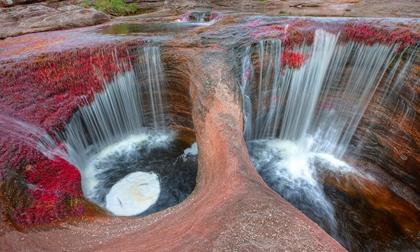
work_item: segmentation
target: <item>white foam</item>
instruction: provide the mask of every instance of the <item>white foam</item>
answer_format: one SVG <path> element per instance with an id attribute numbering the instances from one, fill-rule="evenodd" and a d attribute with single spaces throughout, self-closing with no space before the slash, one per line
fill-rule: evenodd
<path id="1" fill-rule="evenodd" d="M 106 209 L 115 215 L 120 216 L 130 216 L 137 215 L 145 211 L 157 201 L 160 193 L 160 186 L 158 176 L 151 172 L 142 172 L 135 172 L 128 175 L 119 181 L 114 185 L 106 196 Z"/>
<path id="2" fill-rule="evenodd" d="M 198 154 L 198 149 L 197 144 L 195 141 L 189 148 L 185 149 L 182 155 L 182 157 L 184 160 L 189 156 L 193 156 Z"/>
<path id="3" fill-rule="evenodd" d="M 82 183 L 82 190 L 85 196 L 90 200 L 95 201 L 95 196 L 98 190 L 99 181 L 98 180 L 97 175 L 107 171 L 98 164 L 117 154 L 118 156 L 127 155 L 134 151 L 142 145 L 146 145 L 150 148 L 162 147 L 167 145 L 174 140 L 175 133 L 171 131 L 148 131 L 146 132 L 141 132 L 138 134 L 129 136 L 123 140 L 114 144 L 108 146 L 91 158 L 85 168 L 81 169 Z M 95 202 L 99 204 L 101 202 Z"/>
<path id="4" fill-rule="evenodd" d="M 313 213 L 318 217 L 323 216 L 326 218 L 327 224 L 333 231 L 336 227 L 334 208 L 327 198 L 319 181 L 319 172 L 328 171 L 335 173 L 356 173 L 355 169 L 341 160 L 328 153 L 319 153 L 311 151 L 313 144 L 316 144 L 311 136 L 296 142 L 285 140 L 274 139 L 268 140 L 255 140 L 256 145 L 251 149 L 252 161 L 259 172 L 263 172 L 265 176 L 270 178 L 273 187 L 288 200 L 295 201 L 300 198 L 306 198 L 306 204 L 313 208 Z M 300 193 L 305 195 L 298 195 Z"/>
<path id="5" fill-rule="evenodd" d="M 310 153 L 307 152 L 295 143 L 291 141 L 286 141 L 272 140 L 267 143 L 270 148 L 278 150 L 284 158 L 277 165 L 283 169 L 287 169 L 290 179 L 299 179 L 297 178 L 305 179 L 309 181 L 313 184 L 315 182 L 313 179 L 312 169 L 310 169 L 310 162 L 309 164 Z"/>

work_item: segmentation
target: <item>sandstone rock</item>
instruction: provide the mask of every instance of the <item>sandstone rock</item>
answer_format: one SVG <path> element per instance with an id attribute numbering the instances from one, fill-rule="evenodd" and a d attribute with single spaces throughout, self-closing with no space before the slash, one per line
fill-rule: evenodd
<path id="1" fill-rule="evenodd" d="M 41 2 L 43 0 L 0 0 L 0 6 L 4 7 L 8 7 L 23 4 L 28 4 L 37 2 Z"/>
<path id="2" fill-rule="evenodd" d="M 52 30 L 64 29 L 94 25 L 108 21 L 110 18 L 104 13 L 91 9 L 86 9 L 82 7 L 63 2 L 55 4 L 41 3 L 34 4 L 23 6 L 16 6 L 9 8 L 0 8 L 0 23 L 2 24 L 2 28 L 0 32 L 0 39 L 4 38 L 28 33 Z"/>

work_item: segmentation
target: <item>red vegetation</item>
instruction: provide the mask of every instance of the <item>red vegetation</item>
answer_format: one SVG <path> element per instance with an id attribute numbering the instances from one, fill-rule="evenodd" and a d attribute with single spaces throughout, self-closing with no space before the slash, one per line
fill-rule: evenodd
<path id="1" fill-rule="evenodd" d="M 313 24 L 317 21 L 309 22 L 304 20 L 296 21 L 288 21 L 283 24 L 267 24 L 257 20 L 246 23 L 246 27 L 251 30 L 251 37 L 255 40 L 268 39 L 272 38 L 276 39 L 280 39 L 285 47 L 290 48 L 301 45 L 304 43 L 309 44 L 313 42 L 315 29 L 322 29 L 334 33 L 340 32 L 340 40 L 345 42 L 352 41 L 370 45 L 377 43 L 392 45 L 395 44 L 399 45 L 399 51 L 409 46 L 415 45 L 420 38 L 420 36 L 408 28 L 395 26 L 396 27 L 391 27 L 379 26 L 373 23 L 354 22 L 341 24 L 333 23 L 325 23 Z"/>
<path id="2" fill-rule="evenodd" d="M 124 69 L 119 62 L 127 62 L 130 57 L 127 49 L 130 45 L 124 43 L 117 46 L 111 45 L 92 49 L 88 48 L 62 52 L 46 54 L 33 59 L 29 62 L 22 61 L 4 64 L 0 72 L 0 91 L 0 112 L 7 115 L 41 127 L 52 133 L 62 130 L 68 120 L 82 102 L 81 96 L 89 100 L 93 98 L 94 93 L 102 89 L 102 83 Z M 46 223 L 63 218 L 70 215 L 80 215 L 83 211 L 81 204 L 77 203 L 82 195 L 80 187 L 80 175 L 76 169 L 63 160 L 49 160 L 37 151 L 5 134 L 0 134 L 0 179 L 5 179 L 6 174 L 5 169 L 23 172 L 24 183 L 28 185 L 26 192 L 30 202 L 28 206 L 14 209 L 10 215 L 15 223 L 26 226 L 36 224 Z"/>
<path id="3" fill-rule="evenodd" d="M 314 29 L 306 29 L 309 23 L 305 21 L 290 21 L 284 24 L 265 24 L 258 20 L 247 22 L 246 27 L 252 29 L 251 33 L 251 37 L 255 40 L 266 39 L 272 38 L 281 40 L 283 44 L 286 48 L 292 48 L 296 46 L 302 45 L 303 43 L 310 44 L 313 42 Z"/>
<path id="4" fill-rule="evenodd" d="M 349 40 L 367 44 L 371 45 L 375 43 L 389 44 L 390 45 L 395 44 L 399 44 L 399 48 L 400 50 L 415 44 L 420 38 L 414 33 L 407 29 L 402 28 L 390 30 L 385 29 L 376 27 L 366 23 L 357 23 L 353 24 L 351 23 L 344 26 L 344 40 Z"/>
<path id="5" fill-rule="evenodd" d="M 13 65 L 13 68 L 0 71 L 2 75 L 0 82 L 3 98 L 0 104 L 2 112 L 35 124 L 41 126 L 51 132 L 61 129 L 71 115 L 81 102 L 81 95 L 91 99 L 94 93 L 101 89 L 103 80 L 108 80 L 117 72 L 122 70 L 111 53 L 114 49 L 116 54 L 121 58 L 128 58 L 127 52 L 122 48 L 105 47 L 91 51 L 87 49 L 83 49 L 57 54 L 46 55 L 28 63 L 24 62 L 20 62 Z"/>
<path id="6" fill-rule="evenodd" d="M 31 200 L 27 207 L 16 209 L 12 217 L 16 224 L 27 226 L 37 224 L 45 224 L 55 220 L 63 218 L 70 215 L 75 216 L 83 214 L 84 208 L 80 199 L 82 196 L 80 181 L 80 175 L 77 169 L 64 160 L 60 159 L 52 160 L 42 159 L 33 165 L 28 165 L 25 167 L 24 174 L 25 181 L 28 185 L 27 192 Z"/>
<path id="7" fill-rule="evenodd" d="M 303 54 L 296 52 L 288 51 L 284 51 L 282 55 L 281 56 L 281 64 L 283 67 L 286 66 L 293 69 L 298 68 L 299 68 L 303 65 L 305 58 Z"/>

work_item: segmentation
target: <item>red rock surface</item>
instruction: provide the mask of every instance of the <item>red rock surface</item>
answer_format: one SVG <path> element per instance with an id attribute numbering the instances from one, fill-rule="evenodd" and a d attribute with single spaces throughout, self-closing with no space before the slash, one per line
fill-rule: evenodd
<path id="1" fill-rule="evenodd" d="M 241 102 L 236 94 L 235 77 L 227 69 L 231 68 L 226 58 L 227 52 L 218 45 L 198 45 L 196 37 L 183 34 L 174 37 L 164 45 L 180 69 L 173 72 L 173 84 L 183 86 L 180 91 L 190 90 L 191 96 L 183 99 L 190 100 L 191 104 L 174 106 L 175 110 L 192 115 L 199 151 L 199 166 L 196 189 L 185 201 L 174 207 L 143 218 L 116 218 L 105 216 L 97 216 L 92 219 L 83 217 L 73 224 L 57 223 L 55 227 L 25 233 L 6 227 L 4 221 L 0 226 L 0 248 L 8 251 L 29 249 L 55 251 L 65 249 L 90 251 L 94 250 L 123 251 L 234 250 L 254 251 L 258 250 L 337 251 L 345 250 L 315 224 L 274 192 L 263 182 L 250 162 L 247 150 L 242 134 L 242 121 Z M 50 131 L 61 129 L 79 104 L 78 99 L 82 94 L 91 97 L 93 93 L 101 88 L 100 77 L 90 74 L 101 68 L 105 79 L 120 70 L 111 57 L 110 49 L 121 50 L 119 54 L 122 58 L 130 56 L 125 54 L 127 45 L 138 44 L 140 40 L 129 37 L 118 38 L 92 33 L 92 29 L 79 29 L 74 31 L 27 35 L 0 41 L 1 73 L 0 87 L 6 91 L 0 98 L 0 105 L 3 112 L 39 125 Z M 67 164 L 35 159 L 22 148 L 12 149 L 11 145 L 17 145 L 2 135 L 0 142 L 2 169 L 6 167 L 4 163 L 12 160 L 10 155 L 22 158 L 32 166 L 25 172 L 26 180 L 46 186 L 75 198 L 80 197 L 80 192 L 75 188 L 78 177 Z M 60 179 L 62 175 L 68 174 L 76 181 L 58 189 L 57 184 L 33 175 L 34 167 L 40 176 L 54 168 L 62 166 L 63 170 L 51 172 L 52 179 Z M 33 200 L 38 197 L 44 201 L 57 200 L 56 196 L 27 193 Z M 301 60 L 297 54 L 285 59 L 285 64 L 299 65 Z M 48 209 L 40 216 L 50 217 Z M 17 169 L 19 162 L 7 170 Z M 295 33 L 297 42 L 301 33 Z M 177 71 L 184 76 L 177 78 Z M 40 206 L 34 200 L 33 207 Z M 220 27 L 225 25 L 222 19 Z"/>
<path id="2" fill-rule="evenodd" d="M 252 167 L 241 131 L 237 129 L 242 127 L 242 117 L 239 104 L 234 95 L 229 91 L 232 85 L 233 77 L 223 70 L 226 66 L 221 51 L 200 52 L 200 57 L 193 50 L 178 51 L 178 54 L 191 56 L 189 63 L 197 66 L 191 76 L 193 111 L 198 146 L 200 151 L 198 181 L 196 189 L 186 201 L 175 207 L 144 218 L 99 218 L 89 223 L 79 223 L 75 226 L 62 224 L 67 230 L 54 229 L 33 233 L 20 233 L 16 231 L 8 232 L 0 238 L 0 247 L 10 250 L 17 250 L 26 248 L 46 250 L 58 250 L 64 248 L 70 248 L 76 250 L 97 250 L 114 251 L 121 248 L 125 251 L 154 250 L 210 250 L 215 249 L 268 250 L 339 251 L 344 249 L 316 225 L 268 188 Z M 208 60 L 214 63 L 210 65 L 202 63 Z M 202 85 L 204 80 L 210 87 Z"/>
<path id="3" fill-rule="evenodd" d="M 413 66 L 405 77 L 404 86 L 395 90 L 384 104 L 380 104 L 380 99 L 386 90 L 382 83 L 378 91 L 369 106 L 361 122 L 353 140 L 355 146 L 361 145 L 363 147 L 356 148 L 359 158 L 378 164 L 380 168 L 386 171 L 393 176 L 407 185 L 418 194 L 420 194 L 420 153 L 419 149 L 420 143 L 420 109 L 419 105 L 420 89 L 418 84 L 420 69 L 419 62 L 415 61 Z"/>
<path id="4" fill-rule="evenodd" d="M 102 84 L 124 68 L 119 63 L 127 59 L 127 44 L 122 43 L 117 46 L 111 45 L 92 49 L 72 50 L 61 53 L 58 58 L 56 54 L 40 55 L 29 62 L 21 61 L 11 64 L 6 64 L 0 70 L 1 74 L 0 85 L 2 92 L 0 107 L 2 114 L 41 127 L 51 134 L 60 131 L 76 109 L 83 103 L 81 96 L 90 100 L 96 92 L 102 89 Z M 8 188 L 5 195 L 6 202 L 9 206 L 8 215 L 18 226 L 30 226 L 36 224 L 45 224 L 68 216 L 79 215 L 83 214 L 83 207 L 80 203 L 82 196 L 80 185 L 80 176 L 75 168 L 63 160 L 50 160 L 31 147 L 26 145 L 22 140 L 3 132 L 0 136 L 0 177 L 6 181 Z M 15 196 L 19 186 L 15 183 L 32 185 L 23 189 L 22 197 Z M 15 172 L 22 176 L 13 176 Z M 10 69 L 18 69 L 18 72 Z"/>
<path id="5" fill-rule="evenodd" d="M 184 13 L 191 9 L 216 9 L 225 11 L 263 13 L 271 15 L 306 16 L 333 16 L 356 17 L 420 17 L 420 6 L 416 0 L 330 0 L 326 1 L 312 0 L 289 0 L 285 1 L 271 0 L 231 0 L 227 1 L 213 0 L 202 1 L 184 0 L 165 1 L 161 0 L 126 0 L 127 3 L 136 3 L 141 12 L 151 12 L 163 16 L 179 15 L 180 11 Z M 109 21 L 110 17 L 91 8 L 87 9 L 80 6 L 80 1 L 75 0 L 65 1 L 11 0 L 0 0 L 0 23 L 4 25 L 0 33 L 0 39 L 13 36 L 29 33 L 95 25 Z"/>
<path id="6" fill-rule="evenodd" d="M 59 2 L 57 3 L 47 2 L 25 5 L 20 5 L 8 8 L 0 8 L 0 23 L 2 24 L 2 28 L 0 31 L 0 39 L 3 39 L 7 37 L 36 32 L 54 30 L 65 29 L 88 26 L 99 24 L 109 21 L 110 19 L 107 15 L 92 8 L 88 9 L 82 7 L 68 2 Z"/>

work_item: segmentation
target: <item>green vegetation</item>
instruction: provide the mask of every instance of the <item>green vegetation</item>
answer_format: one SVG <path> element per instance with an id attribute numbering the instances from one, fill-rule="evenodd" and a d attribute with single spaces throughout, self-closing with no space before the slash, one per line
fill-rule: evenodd
<path id="1" fill-rule="evenodd" d="M 126 3 L 122 0 L 97 0 L 93 1 L 89 0 L 83 0 L 81 3 L 82 6 L 87 8 L 88 7 L 93 7 L 98 10 L 114 16 L 121 16 L 132 15 L 136 14 L 140 11 L 136 4 L 134 3 L 128 4 Z"/>
<path id="2" fill-rule="evenodd" d="M 282 16 L 288 16 L 289 14 L 289 13 L 283 10 L 279 12 L 279 15 Z"/>

